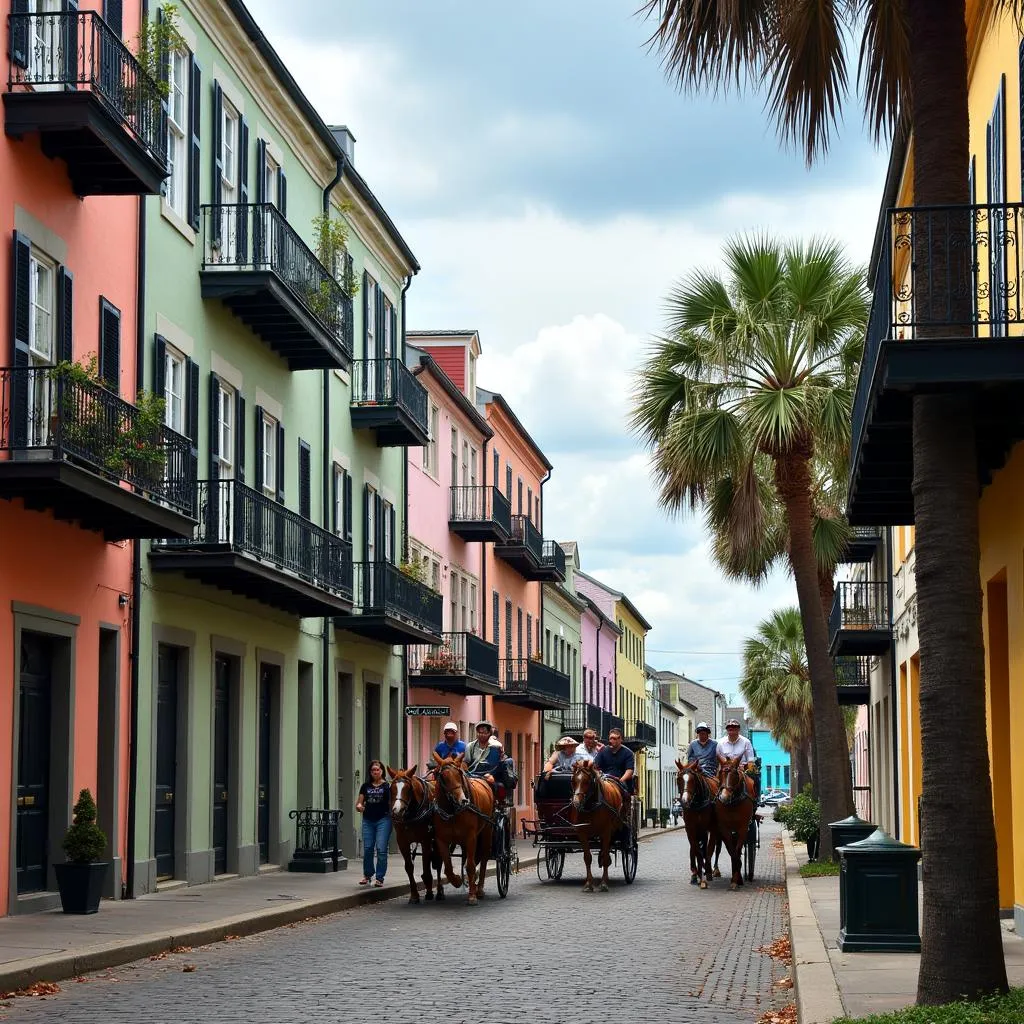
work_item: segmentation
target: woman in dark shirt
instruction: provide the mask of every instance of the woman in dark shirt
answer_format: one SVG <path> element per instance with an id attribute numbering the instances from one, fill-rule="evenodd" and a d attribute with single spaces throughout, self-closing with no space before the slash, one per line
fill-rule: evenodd
<path id="1" fill-rule="evenodd" d="M 369 780 L 360 787 L 355 811 L 362 812 L 363 875 L 359 885 L 368 885 L 374 875 L 374 855 L 376 851 L 376 875 L 374 886 L 383 886 L 387 866 L 388 846 L 391 832 L 390 785 L 385 779 L 385 767 L 380 760 L 372 760 L 369 767 Z"/>

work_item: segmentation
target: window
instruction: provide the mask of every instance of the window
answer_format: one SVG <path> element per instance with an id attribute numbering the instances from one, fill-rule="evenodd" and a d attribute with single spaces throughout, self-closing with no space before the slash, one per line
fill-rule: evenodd
<path id="1" fill-rule="evenodd" d="M 467 441 L 463 440 L 462 445 L 461 485 L 466 486 L 469 484 L 469 446 Z"/>
<path id="2" fill-rule="evenodd" d="M 261 438 L 263 464 L 261 468 L 262 476 L 262 488 L 264 493 L 272 496 L 276 494 L 277 472 L 277 434 L 278 424 L 276 420 L 268 414 L 263 413 L 259 427 Z"/>
<path id="3" fill-rule="evenodd" d="M 537 521 L 534 519 L 533 496 L 532 488 L 527 487 L 527 515 L 534 523 L 534 525 L 538 525 Z"/>
<path id="4" fill-rule="evenodd" d="M 493 463 L 492 484 L 496 489 L 499 485 L 500 463 L 500 456 L 498 450 L 494 448 L 493 453 Z"/>
<path id="5" fill-rule="evenodd" d="M 468 631 L 470 618 L 468 601 L 469 587 L 468 580 L 462 576 L 459 581 L 460 618 L 461 628 L 464 631 Z"/>
<path id="6" fill-rule="evenodd" d="M 381 507 L 381 515 L 382 519 L 381 528 L 383 543 L 382 559 L 393 562 L 395 553 L 394 538 L 392 533 L 394 520 L 394 508 L 390 502 L 384 501 Z"/>
<path id="7" fill-rule="evenodd" d="M 33 249 L 30 255 L 30 276 L 29 280 L 30 296 L 29 348 L 33 365 L 47 364 L 55 361 L 54 357 L 55 341 L 55 266 L 44 257 Z"/>
<path id="8" fill-rule="evenodd" d="M 433 559 L 431 566 L 431 579 L 432 589 L 439 594 L 441 590 L 440 575 L 441 568 L 439 560 Z"/>
<path id="9" fill-rule="evenodd" d="M 266 202 L 277 205 L 279 196 L 279 182 L 280 166 L 265 148 L 264 166 L 261 170 L 263 177 L 263 194 Z"/>
<path id="10" fill-rule="evenodd" d="M 186 216 L 188 170 L 187 166 L 188 138 L 189 80 L 190 59 L 188 52 L 177 50 L 168 55 L 168 159 L 169 175 L 167 179 L 167 201 L 172 210 L 182 218 Z"/>
<path id="11" fill-rule="evenodd" d="M 469 480 L 470 486 L 475 486 L 477 482 L 477 457 L 478 453 L 475 448 L 471 448 L 469 458 L 470 478 Z"/>
<path id="12" fill-rule="evenodd" d="M 477 603 L 477 585 L 474 583 L 470 583 L 469 590 L 469 631 L 475 635 L 477 629 L 476 611 Z"/>
<path id="13" fill-rule="evenodd" d="M 365 339 L 364 356 L 367 360 L 376 358 L 376 291 L 377 287 L 376 283 L 369 275 L 365 275 L 365 289 L 364 308 L 366 321 L 365 326 Z"/>
<path id="14" fill-rule="evenodd" d="M 234 439 L 235 423 L 236 392 L 221 379 L 217 391 L 219 406 L 217 420 L 219 442 L 217 456 L 219 479 L 229 479 L 233 477 L 235 445 Z"/>
<path id="15" fill-rule="evenodd" d="M 185 433 L 185 424 L 186 362 L 183 354 L 167 345 L 164 351 L 164 381 L 165 425 L 180 433 Z"/>
<path id="16" fill-rule="evenodd" d="M 428 445 L 423 447 L 423 470 L 436 479 L 437 473 L 437 442 L 439 426 L 439 408 L 431 402 L 430 407 L 430 425 Z"/>
<path id="17" fill-rule="evenodd" d="M 367 486 L 365 490 L 365 498 L 366 504 L 365 513 L 366 537 L 365 542 L 368 562 L 374 562 L 377 557 L 377 546 L 376 542 L 377 530 L 377 495 L 372 487 Z"/>
<path id="18" fill-rule="evenodd" d="M 453 426 L 451 429 L 451 477 L 450 482 L 452 486 L 458 485 L 459 481 L 458 476 L 458 449 L 459 441 L 457 428 Z"/>
<path id="19" fill-rule="evenodd" d="M 231 104 L 225 99 L 222 106 L 221 167 L 222 191 L 222 201 L 226 204 L 235 202 L 235 190 L 236 186 L 239 116 Z"/>
<path id="20" fill-rule="evenodd" d="M 512 483 L 513 477 L 511 464 L 506 464 L 506 497 L 511 504 L 512 498 Z"/>
<path id="21" fill-rule="evenodd" d="M 521 607 L 517 607 L 517 631 L 516 658 L 523 658 L 523 612 Z"/>
<path id="22" fill-rule="evenodd" d="M 451 632 L 460 632 L 459 615 L 458 595 L 459 587 L 459 581 L 457 573 L 452 571 L 450 575 L 450 605 L 449 628 Z"/>
<path id="23" fill-rule="evenodd" d="M 505 642 L 506 658 L 511 660 L 513 651 L 512 642 L 512 602 L 510 598 L 505 598 Z"/>

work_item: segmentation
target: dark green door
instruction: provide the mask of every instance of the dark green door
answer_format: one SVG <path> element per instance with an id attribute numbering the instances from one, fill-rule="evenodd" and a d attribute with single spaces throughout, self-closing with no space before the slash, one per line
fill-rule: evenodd
<path id="1" fill-rule="evenodd" d="M 158 647 L 155 804 L 154 825 L 154 853 L 158 879 L 173 878 L 175 873 L 175 798 L 177 757 L 178 665 L 179 649 L 161 643 Z"/>
<path id="2" fill-rule="evenodd" d="M 42 634 L 22 632 L 19 707 L 19 732 L 16 821 L 17 835 L 16 873 L 18 894 L 42 891 L 47 889 L 51 715 L 52 644 L 49 638 Z"/>
<path id="3" fill-rule="evenodd" d="M 273 666 L 262 665 L 260 670 L 258 740 L 258 789 L 257 826 L 260 863 L 267 863 L 269 859 L 269 851 L 271 784 L 271 772 L 272 691 L 275 670 Z"/>
<path id="4" fill-rule="evenodd" d="M 214 743 L 213 776 L 213 841 L 215 874 L 222 874 L 227 872 L 228 801 L 229 788 L 231 697 L 231 659 L 225 656 L 218 655 L 215 660 Z"/>

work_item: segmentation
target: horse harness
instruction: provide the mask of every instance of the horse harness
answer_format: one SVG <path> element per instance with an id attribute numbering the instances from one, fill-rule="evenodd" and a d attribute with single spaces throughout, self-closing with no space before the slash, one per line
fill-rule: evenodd
<path id="1" fill-rule="evenodd" d="M 706 775 L 699 768 L 694 770 L 694 774 L 698 777 L 701 790 L 707 797 L 703 802 L 683 808 L 692 812 L 700 812 L 714 805 L 717 796 L 713 794 Z"/>
<path id="2" fill-rule="evenodd" d="M 739 795 L 733 797 L 727 801 L 720 801 L 724 806 L 731 807 L 740 804 L 745 800 L 749 800 L 756 805 L 753 797 L 748 791 L 745 783 L 751 777 L 742 768 L 737 767 L 729 770 L 735 770 L 743 781 L 739 789 Z M 720 793 L 726 788 L 723 781 L 720 785 Z"/>
<path id="3" fill-rule="evenodd" d="M 457 808 L 449 813 L 440 806 L 440 795 L 443 791 L 451 802 L 451 797 L 447 790 L 441 785 L 441 777 L 445 771 L 456 770 L 466 779 L 465 791 L 471 798 L 472 790 L 470 783 L 474 777 L 450 764 L 442 766 L 435 771 L 438 781 L 437 792 L 432 810 L 445 822 L 453 820 L 458 814 L 468 811 L 472 812 L 487 822 L 493 824 L 493 818 L 479 810 L 470 798 L 467 804 Z M 480 780 L 486 784 L 486 780 Z"/>
<path id="4" fill-rule="evenodd" d="M 417 776 L 416 780 L 420 782 L 423 787 L 424 798 L 420 802 L 415 795 L 415 789 L 410 779 L 409 784 L 413 796 L 411 801 L 406 803 L 406 811 L 402 818 L 396 822 L 404 827 L 411 827 L 431 818 L 435 808 L 435 801 L 428 799 L 429 789 L 428 783 L 425 777 Z M 415 802 L 417 810 L 413 817 L 408 817 L 408 811 Z"/>
<path id="5" fill-rule="evenodd" d="M 613 813 L 620 821 L 623 827 L 629 826 L 630 822 L 623 814 L 621 809 L 616 809 L 604 799 L 602 781 L 606 779 L 616 784 L 621 791 L 624 798 L 622 806 L 625 807 L 625 799 L 632 796 L 618 777 L 608 775 L 594 776 L 597 784 L 593 791 L 594 799 L 592 805 L 588 807 L 586 799 L 578 810 L 586 812 L 592 812 L 603 807 Z"/>

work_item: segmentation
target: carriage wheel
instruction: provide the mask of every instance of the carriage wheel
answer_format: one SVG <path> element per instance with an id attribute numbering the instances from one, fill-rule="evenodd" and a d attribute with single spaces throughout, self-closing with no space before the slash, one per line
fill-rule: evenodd
<path id="1" fill-rule="evenodd" d="M 638 843 L 634 835 L 630 835 L 629 839 L 622 849 L 621 853 L 624 879 L 627 884 L 632 884 L 635 878 L 636 874 L 638 858 Z"/>
<path id="2" fill-rule="evenodd" d="M 565 859 L 565 851 L 561 849 L 553 849 L 549 851 L 550 858 L 549 873 L 549 877 L 555 880 L 560 880 L 563 872 Z"/>
<path id="3" fill-rule="evenodd" d="M 495 872 L 497 889 L 500 898 L 505 898 L 508 892 L 511 869 L 511 846 L 509 840 L 509 827 L 507 818 L 501 818 L 497 825 L 499 839 L 498 846 L 500 851 L 496 859 Z"/>

